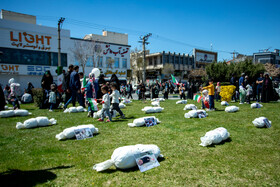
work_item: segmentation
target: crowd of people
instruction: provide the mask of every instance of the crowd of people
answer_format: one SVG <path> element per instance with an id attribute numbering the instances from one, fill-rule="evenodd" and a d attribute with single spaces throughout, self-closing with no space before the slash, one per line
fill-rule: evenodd
<path id="1" fill-rule="evenodd" d="M 135 99 L 132 94 L 136 92 L 139 100 L 144 100 L 149 96 L 151 99 L 158 98 L 161 92 L 164 99 L 168 99 L 168 94 L 178 93 L 181 99 L 193 99 L 194 94 L 200 92 L 202 96 L 202 108 L 209 108 L 209 110 L 215 110 L 214 104 L 214 100 L 219 101 L 221 100 L 220 94 L 221 90 L 221 86 L 219 82 L 217 82 L 215 87 L 212 79 L 204 83 L 201 81 L 191 81 L 181 82 L 178 84 L 174 84 L 171 80 L 161 81 L 156 80 L 155 82 L 146 85 L 142 83 L 138 84 L 136 89 L 134 90 L 131 82 L 123 83 L 121 84 L 118 78 L 115 74 L 112 75 L 110 80 L 106 82 L 104 74 L 101 74 L 98 78 L 92 73 L 89 74 L 85 85 L 83 84 L 84 76 L 83 72 L 79 72 L 79 66 L 69 65 L 67 72 L 63 72 L 63 77 L 62 90 L 59 91 L 54 81 L 50 71 L 46 71 L 41 80 L 41 85 L 43 92 L 42 100 L 40 104 L 40 108 L 48 108 L 50 112 L 62 105 L 65 110 L 71 102 L 74 107 L 77 101 L 81 107 L 82 106 L 88 108 L 88 116 L 92 117 L 96 109 L 92 104 L 93 99 L 94 100 L 103 104 L 102 113 L 109 115 L 112 114 L 112 110 L 116 110 L 123 118 L 124 115 L 118 106 L 120 97 L 126 97 L 129 99 Z M 267 73 L 263 76 L 262 72 L 258 78 L 254 80 L 244 73 L 238 78 L 233 74 L 229 82 L 236 87 L 236 89 L 232 97 L 233 102 L 237 102 L 239 99 L 240 104 L 249 103 L 253 100 L 260 102 L 268 102 L 274 100 L 278 100 L 279 97 L 273 88 L 273 84 L 271 79 Z M 12 78 L 2 91 L 1 88 L 1 97 L 3 97 L 13 105 L 14 109 L 20 109 L 20 100 L 24 103 L 33 102 L 33 94 L 32 90 L 34 87 L 31 82 L 28 82 L 27 87 L 24 91 L 24 95 L 20 93 L 20 85 Z M 112 104 L 112 109 L 109 113 L 107 109 Z M 5 103 L 0 106 L 2 110 Z M 102 121 L 104 116 L 99 120 Z M 149 90 L 149 94 L 145 93 Z M 108 121 L 112 121 L 110 117 Z M 108 104 L 108 99 L 111 103 Z"/>

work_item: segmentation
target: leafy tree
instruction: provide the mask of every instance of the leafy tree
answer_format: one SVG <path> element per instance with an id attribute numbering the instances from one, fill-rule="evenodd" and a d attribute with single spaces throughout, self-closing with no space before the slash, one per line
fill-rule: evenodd
<path id="1" fill-rule="evenodd" d="M 143 61 L 143 52 L 139 50 L 136 47 L 135 49 L 131 51 L 130 58 L 131 67 L 132 71 L 134 77 L 136 77 L 138 81 L 141 80 L 143 81 L 143 68 L 144 66 L 147 67 L 147 60 L 144 64 Z"/>
<path id="2" fill-rule="evenodd" d="M 274 78 L 279 76 L 280 74 L 280 68 L 277 68 L 276 65 L 268 63 L 264 65 L 266 72 L 268 72 L 270 76 Z"/>
<path id="3" fill-rule="evenodd" d="M 166 77 L 171 77 L 171 74 L 174 74 L 175 69 L 174 68 L 173 64 L 167 63 L 165 64 L 164 64 L 162 72 L 165 76 L 166 74 Z"/>

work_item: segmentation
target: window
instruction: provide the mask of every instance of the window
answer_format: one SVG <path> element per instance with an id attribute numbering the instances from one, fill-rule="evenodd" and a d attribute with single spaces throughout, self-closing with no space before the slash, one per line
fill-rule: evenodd
<path id="1" fill-rule="evenodd" d="M 122 68 L 127 68 L 127 60 L 128 59 L 124 58 L 122 60 Z"/>
<path id="2" fill-rule="evenodd" d="M 149 58 L 149 65 L 153 65 L 152 58 Z"/>
<path id="3" fill-rule="evenodd" d="M 99 56 L 98 63 L 98 67 L 103 67 L 103 57 L 101 56 Z"/>
<path id="4" fill-rule="evenodd" d="M 0 63 L 13 64 L 35 65 L 55 66 L 59 65 L 58 64 L 58 54 L 53 52 L 36 51 L 19 49 L 4 48 L 0 48 L 0 50 L 2 53 L 2 55 L 0 55 Z M 65 53 L 61 53 L 61 65 L 65 67 L 67 66 L 67 54 Z"/>
<path id="5" fill-rule="evenodd" d="M 118 68 L 119 68 L 119 58 L 114 58 L 114 62 L 115 66 L 113 67 Z"/>

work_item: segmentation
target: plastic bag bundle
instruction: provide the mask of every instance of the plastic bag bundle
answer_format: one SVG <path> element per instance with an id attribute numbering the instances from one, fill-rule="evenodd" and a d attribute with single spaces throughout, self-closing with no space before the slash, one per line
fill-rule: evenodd
<path id="1" fill-rule="evenodd" d="M 150 101 L 158 101 L 161 102 L 166 100 L 162 98 L 161 98 L 155 98 Z"/>
<path id="2" fill-rule="evenodd" d="M 148 152 L 152 152 L 155 156 L 156 158 L 164 156 L 160 155 L 160 150 L 158 146 L 152 144 L 148 145 L 138 144 L 137 145 L 133 145 L 121 147 L 115 149 L 111 157 L 111 159 L 95 165 L 94 164 L 93 169 L 99 172 L 99 171 L 103 171 L 110 168 L 113 164 L 116 168 L 123 169 L 128 169 L 137 166 L 134 155 L 143 153 Z"/>
<path id="3" fill-rule="evenodd" d="M 125 104 L 121 103 L 119 104 L 119 108 L 125 108 L 127 106 Z"/>
<path id="4" fill-rule="evenodd" d="M 177 104 L 187 104 L 187 100 L 180 100 L 175 103 Z"/>
<path id="5" fill-rule="evenodd" d="M 258 103 L 252 103 L 251 106 L 252 110 L 254 108 L 262 108 L 264 106 Z"/>
<path id="6" fill-rule="evenodd" d="M 206 133 L 205 136 L 204 136 L 200 138 L 201 140 L 201 144 L 199 145 L 206 147 L 204 146 L 208 146 L 212 144 L 217 144 L 227 139 L 228 137 L 229 139 L 230 134 L 224 127 L 220 127 L 218 128 L 217 128 Z"/>
<path id="7" fill-rule="evenodd" d="M 121 103 L 126 104 L 132 103 L 132 101 L 128 99 L 123 99 L 121 102 Z"/>
<path id="8" fill-rule="evenodd" d="M 24 123 L 18 122 L 17 121 L 16 128 L 19 129 L 30 128 L 41 127 L 50 125 L 54 125 L 58 122 L 53 118 L 50 119 L 50 120 L 46 117 L 38 117 L 34 118 L 31 118 L 27 120 L 24 121 Z"/>
<path id="9" fill-rule="evenodd" d="M 91 130 L 92 134 L 98 134 L 98 128 L 95 128 L 95 126 L 91 124 L 87 125 L 81 125 L 68 128 L 64 129 L 61 133 L 57 134 L 56 137 L 58 140 L 71 139 L 75 137 L 75 133 L 74 129 L 75 130 L 86 128 L 89 128 Z"/>
<path id="10" fill-rule="evenodd" d="M 235 112 L 239 110 L 239 107 L 233 106 L 229 106 L 225 108 L 225 111 L 229 113 L 231 113 Z"/>
<path id="11" fill-rule="evenodd" d="M 145 117 L 134 119 L 133 123 L 128 123 L 128 126 L 131 127 L 137 127 L 144 126 L 145 124 L 145 118 L 153 118 L 156 123 L 158 124 L 162 121 L 158 121 L 160 120 L 154 116 L 147 116 Z"/>
<path id="12" fill-rule="evenodd" d="M 187 118 L 198 118 L 200 114 L 201 114 L 206 117 L 207 116 L 209 115 L 205 112 L 207 111 L 201 110 L 192 110 L 187 113 L 185 113 L 184 117 Z"/>
<path id="13" fill-rule="evenodd" d="M 260 118 L 257 118 L 253 121 L 251 122 L 255 125 L 254 126 L 259 128 L 268 127 L 268 129 L 271 125 L 271 120 L 270 122 L 267 118 L 263 117 L 258 117 Z"/>
<path id="14" fill-rule="evenodd" d="M 71 107 L 64 110 L 64 113 L 76 113 L 80 112 L 84 112 L 88 111 L 81 106 L 77 106 L 79 107 Z"/>
<path id="15" fill-rule="evenodd" d="M 101 118 L 101 110 L 98 111 L 93 114 L 93 118 Z M 116 117 L 117 113 L 114 109 L 113 111 L 113 113 L 112 117 Z M 106 118 L 108 118 L 108 116 L 106 113 Z"/>
<path id="16" fill-rule="evenodd" d="M 154 101 L 150 103 L 152 104 L 150 105 L 158 107 L 160 106 L 160 102 L 158 101 Z"/>
<path id="17" fill-rule="evenodd" d="M 18 110 L 14 110 L 2 111 L 0 113 L 0 117 L 4 118 L 8 117 L 19 116 L 27 116 L 31 114 L 31 112 L 30 114 L 27 110 L 19 109 Z"/>
<path id="18" fill-rule="evenodd" d="M 164 108 L 160 107 L 145 107 L 141 110 L 144 111 L 146 113 L 157 113 L 161 112 Z"/>
<path id="19" fill-rule="evenodd" d="M 187 104 L 186 106 L 185 104 L 184 110 L 197 110 L 197 107 L 193 104 Z"/>
<path id="20" fill-rule="evenodd" d="M 229 103 L 226 101 L 222 101 L 221 104 L 223 106 L 229 106 Z"/>

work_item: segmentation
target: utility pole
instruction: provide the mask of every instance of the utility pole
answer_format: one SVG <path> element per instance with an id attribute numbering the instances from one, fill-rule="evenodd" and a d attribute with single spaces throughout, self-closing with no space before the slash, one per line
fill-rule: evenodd
<path id="1" fill-rule="evenodd" d="M 142 43 L 143 49 L 143 82 L 145 85 L 146 79 L 146 72 L 145 59 L 146 61 L 145 57 L 146 59 L 145 55 L 146 57 L 145 45 L 147 45 L 150 43 L 146 41 L 148 40 L 148 38 L 153 34 L 151 33 L 148 34 L 143 37 L 141 35 L 140 38 L 141 42 L 140 40 L 139 43 Z"/>
<path id="2" fill-rule="evenodd" d="M 62 17 L 61 17 L 58 22 L 58 64 L 57 73 L 59 76 L 62 72 L 61 59 L 61 42 L 60 33 L 63 21 L 66 19 Z"/>

